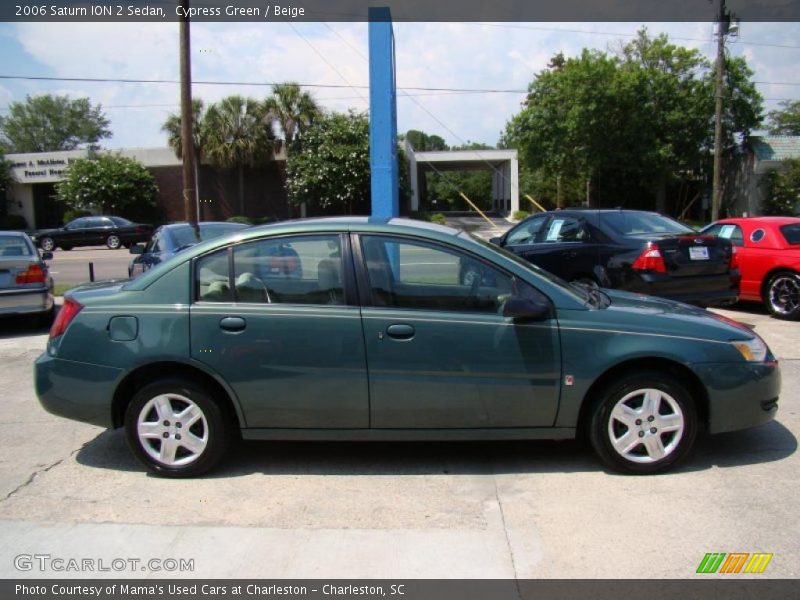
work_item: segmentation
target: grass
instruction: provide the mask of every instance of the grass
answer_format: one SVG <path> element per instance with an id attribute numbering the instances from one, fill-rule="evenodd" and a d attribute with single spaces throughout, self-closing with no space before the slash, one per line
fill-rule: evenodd
<path id="1" fill-rule="evenodd" d="M 75 284 L 56 283 L 54 287 L 54 296 L 63 296 L 64 292 L 77 286 Z"/>

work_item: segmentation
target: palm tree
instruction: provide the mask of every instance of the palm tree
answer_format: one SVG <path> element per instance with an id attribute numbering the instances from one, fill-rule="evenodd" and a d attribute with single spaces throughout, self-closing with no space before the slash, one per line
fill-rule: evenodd
<path id="1" fill-rule="evenodd" d="M 303 92 L 297 83 L 290 82 L 273 85 L 273 95 L 265 100 L 264 105 L 271 118 L 280 130 L 285 147 L 290 146 L 294 140 L 316 120 L 322 112 L 314 97 L 308 92 Z"/>
<path id="2" fill-rule="evenodd" d="M 202 159 L 205 139 L 204 132 L 204 102 L 200 99 L 192 99 L 192 131 L 194 155 L 194 164 L 195 190 L 198 201 L 198 219 L 201 219 L 200 210 L 199 165 Z M 182 121 L 180 113 L 170 113 L 161 128 L 168 136 L 168 144 L 173 150 L 177 158 L 182 158 Z"/>
<path id="3" fill-rule="evenodd" d="M 269 158 L 274 151 L 274 135 L 269 123 L 264 105 L 250 98 L 234 95 L 225 98 L 210 106 L 205 115 L 202 128 L 205 144 L 205 156 L 210 163 L 222 168 L 237 168 L 239 178 L 238 197 L 240 214 L 244 215 L 244 167 L 254 165 Z"/>

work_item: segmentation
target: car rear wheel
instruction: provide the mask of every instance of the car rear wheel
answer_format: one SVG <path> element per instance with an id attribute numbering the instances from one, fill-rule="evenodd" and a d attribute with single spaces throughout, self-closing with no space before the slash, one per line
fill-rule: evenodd
<path id="1" fill-rule="evenodd" d="M 772 316 L 780 319 L 797 320 L 800 316 L 800 275 L 788 271 L 784 271 L 775 274 L 770 279 L 767 285 L 765 303 L 768 310 Z"/>
<path id="2" fill-rule="evenodd" d="M 233 426 L 224 411 L 214 398 L 192 382 L 181 379 L 165 379 L 146 385 L 136 393 L 127 408 L 125 415 L 125 426 L 127 440 L 135 455 L 151 472 L 168 477 L 190 477 L 199 475 L 214 467 L 222 458 L 230 444 Z"/>
<path id="3" fill-rule="evenodd" d="M 49 237 L 44 237 L 39 240 L 39 244 L 41 249 L 47 252 L 52 252 L 55 248 L 55 244 L 53 239 Z"/>
<path id="4" fill-rule="evenodd" d="M 657 371 L 647 371 L 622 377 L 605 388 L 592 414 L 589 432 L 592 446 L 603 461 L 616 470 L 628 473 L 647 474 L 663 471 L 671 467 L 685 457 L 691 449 L 696 437 L 698 420 L 695 403 L 687 390 L 673 377 Z"/>
<path id="5" fill-rule="evenodd" d="M 109 249 L 117 249 L 121 247 L 121 242 L 120 238 L 116 235 L 109 235 L 106 240 L 106 244 Z"/>

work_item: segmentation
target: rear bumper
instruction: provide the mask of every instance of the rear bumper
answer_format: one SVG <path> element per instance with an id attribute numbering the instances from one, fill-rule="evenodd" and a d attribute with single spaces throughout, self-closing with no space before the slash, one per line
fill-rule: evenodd
<path id="1" fill-rule="evenodd" d="M 35 362 L 34 367 L 35 389 L 41 405 L 49 412 L 55 415 L 108 428 L 113 427 L 112 408 L 113 397 L 117 384 L 123 373 L 121 369 L 60 359 L 44 353 Z"/>
<path id="2" fill-rule="evenodd" d="M 53 296 L 49 288 L 38 288 L 34 289 L 22 289 L 0 290 L 0 315 L 33 314 L 46 312 L 52 309 L 54 302 Z"/>
<path id="3" fill-rule="evenodd" d="M 677 301 L 704 306 L 715 306 L 729 304 L 736 302 L 739 295 L 739 280 L 728 273 L 720 275 L 705 275 L 675 278 L 668 274 L 654 273 L 635 273 L 618 288 L 627 291 L 653 295 Z"/>
<path id="4" fill-rule="evenodd" d="M 708 425 L 710 433 L 719 433 L 751 428 L 773 420 L 778 410 L 778 399 L 781 388 L 781 374 L 777 361 L 769 363 L 707 363 L 694 365 L 694 369 L 706 386 L 709 398 Z"/>

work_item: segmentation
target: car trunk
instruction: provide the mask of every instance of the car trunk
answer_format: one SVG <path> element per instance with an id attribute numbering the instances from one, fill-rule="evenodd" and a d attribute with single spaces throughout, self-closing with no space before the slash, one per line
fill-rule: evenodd
<path id="1" fill-rule="evenodd" d="M 663 258 L 668 274 L 673 277 L 691 277 L 709 275 L 719 275 L 727 273 L 730 269 L 732 246 L 729 241 L 715 236 L 697 235 L 672 235 L 661 237 L 649 237 L 650 241 L 657 244 Z"/>
<path id="2" fill-rule="evenodd" d="M 14 257 L 0 257 L 0 289 L 20 289 L 39 288 L 43 286 L 42 282 L 34 283 L 17 283 L 17 277 L 25 272 L 32 266 L 38 264 L 38 258 L 31 256 L 16 256 Z"/>

